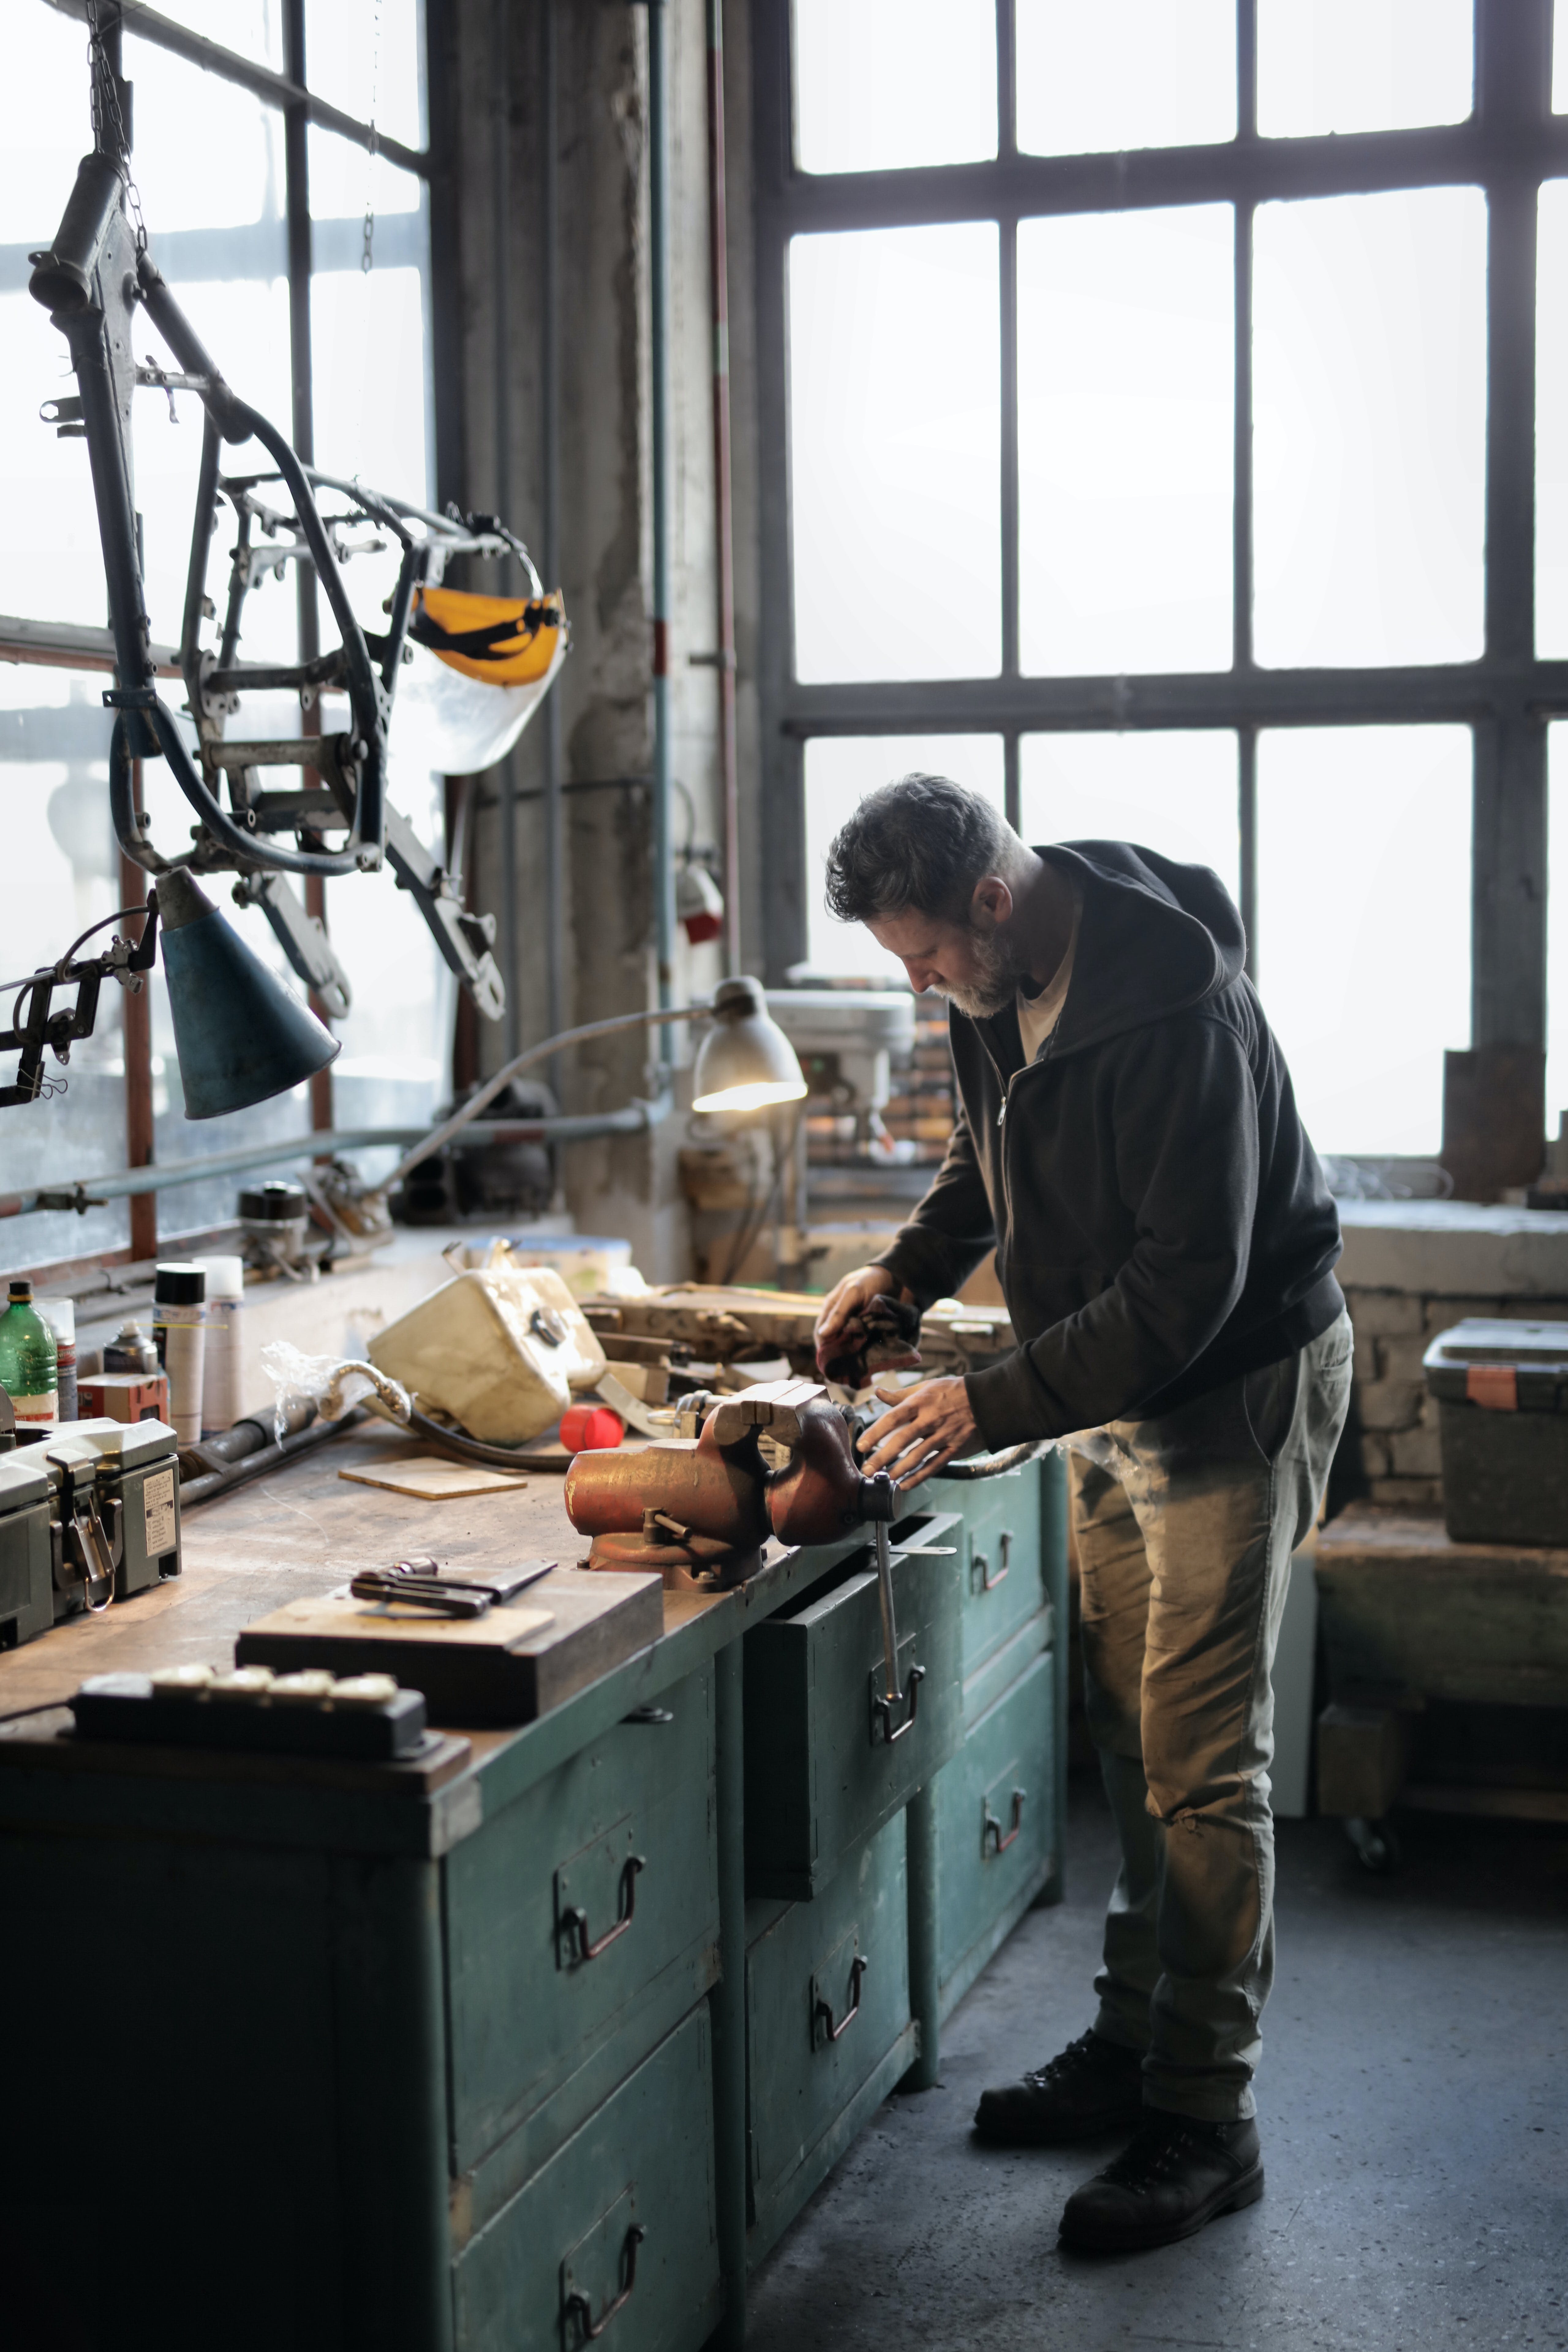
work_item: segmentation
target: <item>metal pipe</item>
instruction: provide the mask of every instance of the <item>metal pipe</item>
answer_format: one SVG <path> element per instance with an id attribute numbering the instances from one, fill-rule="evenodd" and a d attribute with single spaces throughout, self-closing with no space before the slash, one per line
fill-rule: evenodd
<path id="1" fill-rule="evenodd" d="M 125 1073 L 125 1136 L 127 1161 L 132 1170 L 151 1167 L 155 1156 L 155 1121 L 152 1055 L 151 993 L 144 985 L 137 993 L 121 992 L 122 1050 Z M 156 1256 L 157 1222 L 153 1197 L 133 1199 L 130 1211 L 129 1240 L 133 1257 L 142 1259 Z M 122 900 L 129 905 L 143 893 L 145 886 L 142 871 L 121 852 L 119 863 Z M 139 812 L 143 805 L 142 763 L 138 758 L 130 763 L 133 805 Z"/>
<path id="2" fill-rule="evenodd" d="M 390 1187 L 476 1118 L 479 1113 L 517 1076 L 572 1045 L 637 1027 L 660 1024 L 706 1015 L 711 1009 L 702 1003 L 683 1007 L 644 1009 L 577 1026 L 543 1040 L 515 1055 L 497 1072 L 452 1116 L 424 1137 L 417 1149 L 405 1157 L 386 1181 Z"/>
<path id="3" fill-rule="evenodd" d="M 181 1478 L 180 1501 L 182 1512 L 202 1505 L 340 1435 L 348 1433 L 367 1417 L 358 1406 L 336 1421 L 313 1423 L 302 1431 L 286 1436 L 281 1442 L 265 1443 L 253 1452 L 226 1461 L 192 1479 Z M 260 1426 L 251 1421 L 236 1426 Z"/>
<path id="4" fill-rule="evenodd" d="M 291 428 L 294 450 L 306 466 L 314 464 L 313 350 L 311 331 L 312 228 L 309 190 L 308 127 L 302 105 L 289 107 L 284 121 L 285 182 L 291 383 Z M 317 576 L 308 556 L 295 563 L 298 651 L 300 663 L 318 661 L 321 651 Z M 286 71 L 302 88 L 307 80 L 305 0 L 286 0 L 283 28 Z M 310 1093 L 312 1129 L 324 1134 L 333 1128 L 333 1081 L 330 1064 L 310 1076 Z M 326 928 L 327 915 L 324 878 L 308 875 L 304 884 L 306 913 Z M 321 697 L 312 697 L 300 719 L 302 736 L 321 735 Z M 330 1024 L 330 1008 L 314 989 L 309 994 L 310 1010 L 325 1024 Z M 322 788 L 320 772 L 304 768 L 301 783 L 307 793 Z M 202 541 L 199 528 L 193 541 L 193 576 Z M 188 642 L 195 646 L 194 614 L 187 619 Z M 214 443 L 214 477 L 217 452 L 209 417 L 207 440 Z"/>
<path id="5" fill-rule="evenodd" d="M 120 0 L 116 15 L 134 36 L 180 57 L 215 77 L 244 88 L 266 103 L 284 108 L 300 103 L 310 121 L 369 149 L 373 138 L 371 127 L 300 87 L 288 77 L 244 57 L 142 5 L 142 0 Z M 428 152 L 409 148 L 378 129 L 374 134 L 376 151 L 406 171 L 427 178 L 434 166 Z M 58 13 L 86 24 L 89 0 L 46 0 Z"/>
<path id="6" fill-rule="evenodd" d="M 672 755 L 669 697 L 669 633 L 671 612 L 669 419 L 669 226 L 668 131 L 668 16 L 666 0 L 647 0 L 652 533 L 654 909 L 659 1007 L 669 1007 L 673 991 L 675 898 L 670 820 Z M 674 1043 L 667 1031 L 660 1040 L 661 1060 L 671 1061 Z"/>
<path id="7" fill-rule="evenodd" d="M 883 1675 L 884 1694 L 890 1706 L 898 1705 L 901 1695 L 899 1682 L 898 1639 L 889 1534 L 887 1522 L 879 1517 L 873 1525 L 882 1636 L 884 1647 Z"/>
<path id="8" fill-rule="evenodd" d="M 542 177 L 541 202 L 541 310 L 542 553 L 546 583 L 552 587 L 561 585 L 560 518 L 559 150 L 557 24 L 555 0 L 540 0 L 540 54 Z M 544 740 L 544 881 L 546 903 L 546 1009 L 549 1032 L 560 1032 L 565 1020 L 565 898 L 563 783 L 562 703 L 559 689 L 546 698 Z"/>
<path id="9" fill-rule="evenodd" d="M 165 1162 L 0 1196 L 0 1219 L 44 1212 L 87 1207 L 112 1198 L 133 1198 L 210 1178 L 294 1160 L 320 1158 L 352 1150 L 400 1147 L 426 1139 L 426 1131 L 420 1127 L 400 1126 L 314 1132 L 283 1141 L 246 1147 L 196 1160 Z M 468 1122 L 468 1131 L 475 1142 L 574 1142 L 610 1135 L 641 1132 L 659 1123 L 672 1107 L 668 1096 L 637 1102 L 613 1112 L 548 1117 L 540 1119 Z M 423 1150 L 412 1156 L 411 1165 L 426 1156 Z M 389 1191 L 397 1171 L 381 1189 Z"/>
<path id="10" fill-rule="evenodd" d="M 709 214 L 712 307 L 712 412 L 718 627 L 719 742 L 722 807 L 723 892 L 725 911 L 724 961 L 726 975 L 738 974 L 742 968 L 739 791 L 729 345 L 722 17 L 722 0 L 707 0 Z"/>
<path id="11" fill-rule="evenodd" d="M 507 28 L 510 0 L 493 0 L 491 20 L 491 285 L 493 348 L 494 468 L 496 511 L 503 519 L 510 512 L 509 234 L 507 138 L 510 122 Z M 505 988 L 503 1027 L 506 1059 L 517 1054 L 519 1040 L 519 945 L 515 752 L 508 751 L 496 769 L 500 803 L 500 943 Z M 500 565 L 501 594 L 510 587 L 510 565 L 503 555 Z"/>

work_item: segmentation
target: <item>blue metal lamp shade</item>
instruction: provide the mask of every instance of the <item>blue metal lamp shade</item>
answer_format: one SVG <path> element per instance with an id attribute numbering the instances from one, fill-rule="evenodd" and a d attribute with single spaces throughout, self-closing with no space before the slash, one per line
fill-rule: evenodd
<path id="1" fill-rule="evenodd" d="M 163 958 L 188 1119 L 205 1119 L 237 1110 L 289 1091 L 335 1059 L 342 1045 L 282 983 L 258 961 L 184 867 L 159 877 L 157 887 Z"/>

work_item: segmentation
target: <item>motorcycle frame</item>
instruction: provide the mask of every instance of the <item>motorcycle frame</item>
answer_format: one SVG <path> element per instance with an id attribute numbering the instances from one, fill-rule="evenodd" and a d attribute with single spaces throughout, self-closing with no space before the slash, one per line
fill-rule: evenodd
<path id="1" fill-rule="evenodd" d="M 487 1019 L 501 1016 L 506 989 L 491 951 L 495 919 L 466 908 L 459 877 L 445 867 L 386 797 L 387 737 L 417 588 L 437 583 L 453 557 L 520 558 L 536 601 L 543 593 L 524 545 L 496 518 L 435 513 L 304 464 L 282 433 L 229 387 L 126 216 L 122 174 L 107 154 L 84 156 L 53 247 L 34 257 L 30 290 L 68 341 L 79 397 L 45 404 L 44 420 L 87 441 L 115 650 L 115 685 L 102 698 L 115 715 L 110 756 L 110 814 L 124 856 L 150 873 L 235 871 L 237 901 L 260 905 L 295 972 L 340 1015 L 352 993 L 321 923 L 307 913 L 284 877 L 339 877 L 389 866 L 417 904 L 445 961 Z M 132 395 L 138 386 L 194 392 L 204 407 L 203 439 L 180 642 L 180 667 L 198 739 L 195 761 L 156 687 L 133 493 Z M 237 657 L 245 601 L 262 575 L 290 562 L 311 562 L 341 635 L 337 647 L 297 664 L 247 663 Z M 347 694 L 351 724 L 345 730 L 242 743 L 224 735 L 245 691 L 294 690 L 308 711 L 325 691 Z M 363 521 L 393 536 L 402 551 L 385 635 L 366 633 L 353 612 L 342 576 L 345 531 Z M 197 817 L 191 848 L 168 857 L 153 845 L 132 789 L 132 761 L 162 757 Z M 222 499 L 233 508 L 238 526 L 218 651 L 201 648 L 209 545 Z M 143 310 L 176 361 L 179 373 L 133 361 L 132 326 Z M 257 772 L 283 764 L 318 775 L 322 789 L 268 795 Z M 268 456 L 271 471 L 225 477 L 221 449 L 255 439 Z M 330 492 L 345 509 L 323 516 L 317 492 Z M 275 483 L 286 495 L 275 507 L 258 494 Z M 344 832 L 342 848 L 327 848 L 324 834 Z"/>

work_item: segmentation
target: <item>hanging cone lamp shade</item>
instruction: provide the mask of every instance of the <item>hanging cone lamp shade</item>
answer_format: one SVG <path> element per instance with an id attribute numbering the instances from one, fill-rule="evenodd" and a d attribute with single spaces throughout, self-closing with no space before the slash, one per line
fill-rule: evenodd
<path id="1" fill-rule="evenodd" d="M 156 883 L 162 951 L 188 1119 L 216 1118 L 289 1091 L 335 1059 L 342 1045 L 248 949 L 184 868 L 177 868 Z"/>

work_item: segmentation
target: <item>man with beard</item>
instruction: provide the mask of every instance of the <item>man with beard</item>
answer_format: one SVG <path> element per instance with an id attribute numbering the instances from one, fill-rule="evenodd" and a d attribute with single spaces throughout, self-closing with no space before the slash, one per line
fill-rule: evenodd
<path id="1" fill-rule="evenodd" d="M 829 1293 L 817 1329 L 828 1340 L 875 1295 L 895 1292 L 922 1307 L 957 1290 L 993 1244 L 1017 1347 L 991 1368 L 919 1384 L 867 1433 L 866 1466 L 913 1486 L 961 1452 L 1074 1433 L 1069 1489 L 1079 1566 L 1087 1712 L 1122 1848 L 1090 2029 L 1034 2074 L 983 2095 L 974 2127 L 990 2143 L 1048 2146 L 1130 2131 L 1130 2145 L 1068 2200 L 1060 2231 L 1076 2246 L 1114 2252 L 1169 2242 L 1263 2193 L 1253 2082 L 1274 1962 L 1270 1671 L 1293 1551 L 1314 1521 L 1348 1403 L 1352 1333 L 1333 1270 L 1341 1247 L 1336 1211 L 1296 1110 L 1289 1073 L 1247 977 L 1241 919 L 1215 874 L 1116 841 L 1026 847 L 984 799 L 942 778 L 913 774 L 863 800 L 828 853 L 826 904 L 902 961 L 912 988 L 946 996 L 961 1110 L 941 1171 L 889 1251 Z"/>

